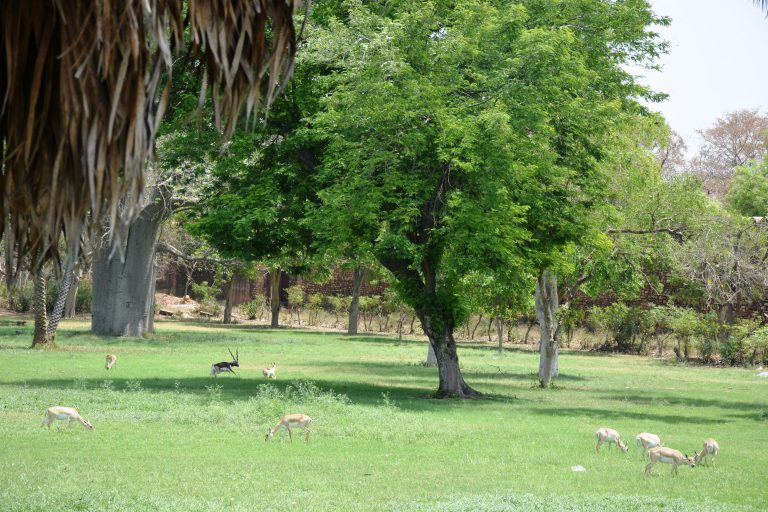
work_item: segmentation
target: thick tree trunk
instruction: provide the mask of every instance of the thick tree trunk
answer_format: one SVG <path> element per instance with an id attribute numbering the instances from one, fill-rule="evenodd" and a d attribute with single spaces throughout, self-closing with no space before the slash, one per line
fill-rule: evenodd
<path id="1" fill-rule="evenodd" d="M 48 345 L 51 341 L 47 336 L 46 286 L 47 282 L 47 275 L 45 271 L 41 269 L 37 271 L 34 277 L 33 307 L 34 311 L 34 330 L 32 346 L 34 348 Z"/>
<path id="2" fill-rule="evenodd" d="M 445 325 L 437 329 L 433 329 L 431 319 L 425 313 L 416 311 L 429 341 L 435 357 L 439 376 L 439 386 L 435 396 L 439 398 L 453 397 L 460 398 L 475 398 L 481 396 L 479 392 L 467 385 L 463 378 L 460 368 L 455 339 L 450 325 Z"/>
<path id="3" fill-rule="evenodd" d="M 550 270 L 544 269 L 540 274 L 537 281 L 535 291 L 535 308 L 541 332 L 539 378 L 541 387 L 546 388 L 550 386 L 552 378 L 558 376 L 558 341 L 560 333 L 560 325 L 558 315 L 558 301 L 557 278 Z"/>
<path id="4" fill-rule="evenodd" d="M 359 299 L 365 272 L 365 268 L 363 266 L 359 266 L 354 269 L 354 275 L 352 293 L 352 298 L 349 310 L 348 333 L 350 335 L 354 335 L 358 333 L 359 313 Z"/>
<path id="5" fill-rule="evenodd" d="M 279 327 L 280 299 L 280 292 L 281 270 L 277 269 L 270 272 L 270 283 L 271 297 L 270 301 L 271 309 L 271 327 L 275 328 Z"/>
<path id="6" fill-rule="evenodd" d="M 124 248 L 124 263 L 120 258 L 119 251 L 113 251 L 114 242 L 107 247 L 102 247 L 94 253 L 93 266 L 93 306 L 92 329 L 94 333 L 103 335 L 140 337 L 149 332 L 153 332 L 155 277 L 155 252 L 158 233 L 161 224 L 166 218 L 165 206 L 156 200 L 144 208 L 142 212 L 129 229 Z"/>

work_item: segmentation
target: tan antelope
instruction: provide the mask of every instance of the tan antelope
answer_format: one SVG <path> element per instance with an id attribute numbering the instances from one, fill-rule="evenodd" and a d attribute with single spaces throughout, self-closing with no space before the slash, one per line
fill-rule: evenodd
<path id="1" fill-rule="evenodd" d="M 276 379 L 276 363 L 273 362 L 271 367 L 263 368 L 262 372 L 265 378 L 268 379 Z"/>
<path id="2" fill-rule="evenodd" d="M 312 418 L 304 414 L 290 414 L 282 417 L 279 423 L 274 427 L 268 430 L 265 441 L 269 441 L 279 429 L 284 428 L 288 431 L 290 440 L 292 441 L 291 427 L 295 428 L 298 427 L 302 428 L 305 434 L 305 443 L 308 443 L 310 432 L 308 426 L 311 422 Z"/>
<path id="3" fill-rule="evenodd" d="M 106 363 L 105 367 L 107 370 L 111 370 L 115 364 L 117 359 L 117 357 L 113 354 L 108 354 L 106 357 Z"/>
<path id="4" fill-rule="evenodd" d="M 67 424 L 70 429 L 73 420 L 79 421 L 85 428 L 92 429 L 94 428 L 91 423 L 86 420 L 73 408 L 60 406 L 57 406 L 46 409 L 46 417 L 43 421 L 41 426 L 47 426 L 49 430 L 51 424 L 56 420 L 67 420 Z"/>
<path id="5" fill-rule="evenodd" d="M 707 457 L 708 453 L 711 457 L 711 461 L 714 468 L 715 463 L 715 459 L 718 452 L 719 448 L 717 441 L 711 438 L 709 438 L 704 441 L 703 446 L 703 450 L 695 455 L 695 462 L 698 464 L 702 460 L 704 460 L 704 465 L 708 465 Z"/>
<path id="6" fill-rule="evenodd" d="M 677 467 L 681 465 L 687 465 L 693 468 L 696 464 L 694 458 L 690 457 L 686 454 L 685 455 L 680 451 L 665 447 L 659 446 L 649 450 L 649 454 L 650 462 L 646 465 L 645 472 L 646 475 L 650 475 L 652 468 L 657 462 L 668 463 L 673 465 L 671 474 L 678 475 Z"/>
<path id="7" fill-rule="evenodd" d="M 659 436 L 651 433 L 644 432 L 637 435 L 636 440 L 636 448 L 642 450 L 641 454 L 644 461 L 649 449 L 662 445 Z"/>
<path id="8" fill-rule="evenodd" d="M 609 443 L 609 447 L 612 443 L 616 443 L 624 453 L 627 453 L 629 447 L 621 440 L 620 435 L 616 430 L 603 427 L 596 431 L 597 443 L 596 448 L 596 452 L 600 452 L 600 446 L 604 443 Z"/>

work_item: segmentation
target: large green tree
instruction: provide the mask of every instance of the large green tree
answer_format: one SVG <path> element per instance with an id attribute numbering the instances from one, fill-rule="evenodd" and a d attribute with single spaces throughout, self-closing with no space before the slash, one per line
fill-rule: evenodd
<path id="1" fill-rule="evenodd" d="M 542 0 L 517 3 L 473 1 L 388 2 L 383 10 L 353 2 L 348 16 L 309 36 L 309 57 L 337 71 L 321 80 L 328 89 L 320 112 L 307 127 L 328 137 L 321 173 L 323 206 L 317 222 L 330 237 L 354 236 L 372 241 L 375 257 L 391 272 L 393 285 L 416 313 L 437 357 L 439 380 L 437 396 L 473 397 L 478 393 L 462 379 L 453 331 L 467 314 L 461 284 L 471 272 L 532 284 L 536 275 L 543 276 L 564 246 L 584 236 L 588 211 L 603 197 L 605 181 L 596 165 L 602 156 L 601 137 L 621 111 L 636 111 L 631 97 L 645 93 L 619 65 L 630 59 L 641 60 L 661 50 L 646 27 L 657 20 L 643 1 L 617 3 L 597 0 L 578 3 Z"/>

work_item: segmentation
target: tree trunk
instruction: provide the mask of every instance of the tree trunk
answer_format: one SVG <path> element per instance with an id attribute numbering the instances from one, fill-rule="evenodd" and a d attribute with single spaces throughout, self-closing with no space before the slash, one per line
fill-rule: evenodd
<path id="1" fill-rule="evenodd" d="M 417 312 L 425 333 L 429 339 L 430 345 L 438 367 L 439 383 L 438 389 L 435 394 L 436 398 L 454 397 L 459 398 L 475 398 L 481 396 L 479 392 L 470 387 L 464 380 L 460 369 L 456 345 L 451 326 L 446 324 L 441 329 L 431 329 L 431 318 L 423 312 Z"/>
<path id="2" fill-rule="evenodd" d="M 223 324 L 231 324 L 232 320 L 232 314 L 233 304 L 235 296 L 235 283 L 237 276 L 234 272 L 231 278 L 226 286 L 225 293 L 225 306 L 223 316 Z"/>
<path id="3" fill-rule="evenodd" d="M 482 312 L 480 312 L 479 315 L 477 322 L 471 332 L 470 337 L 471 340 L 474 340 L 477 329 L 482 321 L 484 316 Z"/>
<path id="4" fill-rule="evenodd" d="M 47 274 L 43 269 L 39 269 L 34 277 L 33 307 L 34 311 L 34 332 L 32 346 L 33 348 L 47 346 L 51 341 L 47 336 L 46 286 L 47 282 Z"/>
<path id="5" fill-rule="evenodd" d="M 538 277 L 535 290 L 535 308 L 541 332 L 539 378 L 541 387 L 546 388 L 550 386 L 552 378 L 558 376 L 558 341 L 560 333 L 560 324 L 558 316 L 558 301 L 557 278 L 550 270 L 544 269 Z"/>
<path id="6" fill-rule="evenodd" d="M 120 259 L 119 251 L 114 251 L 115 239 L 109 246 L 101 248 L 94 253 L 93 264 L 93 307 L 92 330 L 95 334 L 138 337 L 153 332 L 155 277 L 155 251 L 159 228 L 170 212 L 166 209 L 165 202 L 159 200 L 157 192 L 152 202 L 144 208 L 134 223 L 130 226 L 123 246 L 124 262 Z"/>
<path id="7" fill-rule="evenodd" d="M 354 273 L 352 293 L 352 299 L 349 310 L 348 335 L 354 335 L 358 333 L 359 313 L 359 302 L 360 294 L 365 273 L 365 268 L 361 265 L 354 269 Z"/>
<path id="8" fill-rule="evenodd" d="M 718 305 L 717 312 L 718 324 L 717 339 L 720 344 L 728 343 L 731 334 L 732 326 L 735 320 L 735 310 L 732 304 L 724 304 Z"/>
<path id="9" fill-rule="evenodd" d="M 65 302 L 64 310 L 63 314 L 64 318 L 72 318 L 76 315 L 77 296 L 80 280 L 80 273 L 77 271 L 72 273 L 72 279 Z"/>
<path id="10" fill-rule="evenodd" d="M 69 291 L 71 287 L 75 270 L 74 253 L 68 252 L 66 258 L 65 267 L 61 282 L 59 287 L 55 304 L 47 325 L 46 334 L 47 339 L 54 341 L 58 325 L 63 315 L 66 301 L 69 295 Z"/>
<path id="11" fill-rule="evenodd" d="M 504 339 L 503 332 L 503 327 L 504 323 L 503 319 L 500 315 L 496 317 L 496 325 L 498 341 L 498 345 L 499 355 L 503 354 L 503 343 Z"/>
<path id="12" fill-rule="evenodd" d="M 270 281 L 271 297 L 270 301 L 271 309 L 271 327 L 275 328 L 279 327 L 280 299 L 280 293 L 281 269 L 276 269 L 270 272 Z"/>

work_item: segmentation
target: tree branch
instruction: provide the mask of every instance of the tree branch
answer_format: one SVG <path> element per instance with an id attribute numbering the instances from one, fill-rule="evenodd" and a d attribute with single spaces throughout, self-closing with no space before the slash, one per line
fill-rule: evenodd
<path id="1" fill-rule="evenodd" d="M 212 258 L 207 255 L 196 257 L 191 256 L 186 254 L 167 243 L 163 242 L 158 242 L 155 249 L 159 252 L 164 252 L 175 256 L 189 262 L 196 262 L 213 263 L 227 266 L 234 265 L 238 261 L 235 259 L 229 259 L 223 260 L 215 258 Z"/>

